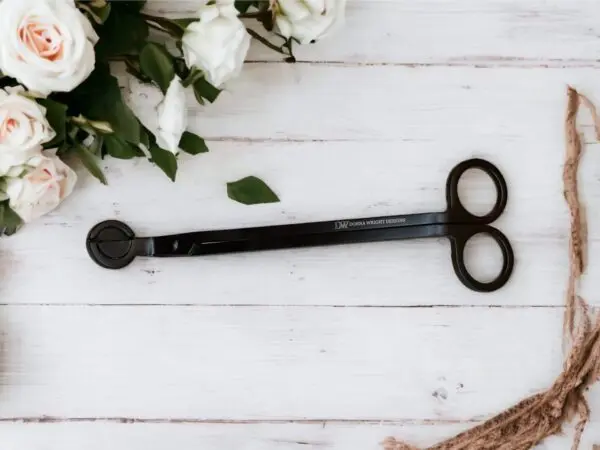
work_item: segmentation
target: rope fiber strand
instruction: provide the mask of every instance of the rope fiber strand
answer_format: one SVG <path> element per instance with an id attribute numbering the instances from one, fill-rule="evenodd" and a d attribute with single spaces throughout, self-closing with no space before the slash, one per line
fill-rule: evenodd
<path id="1" fill-rule="evenodd" d="M 567 356 L 563 366 L 563 371 L 549 389 L 527 398 L 485 422 L 425 450 L 526 450 L 532 448 L 547 438 L 561 433 L 564 424 L 577 419 L 571 450 L 577 450 L 590 415 L 590 409 L 584 394 L 591 385 L 600 380 L 600 315 L 592 313 L 586 301 L 578 295 L 579 280 L 585 271 L 587 247 L 587 229 L 585 213 L 579 199 L 578 182 L 578 169 L 583 149 L 582 141 L 577 128 L 577 116 L 582 104 L 591 112 L 598 140 L 600 140 L 600 119 L 592 102 L 573 88 L 568 86 L 567 112 L 565 121 L 566 145 L 565 162 L 563 172 L 564 197 L 570 211 L 570 226 L 569 253 L 570 271 L 568 280 L 564 321 L 564 341 Z M 389 437 L 383 442 L 384 450 L 424 450 Z M 600 450 L 600 445 L 594 445 L 593 450 Z"/>

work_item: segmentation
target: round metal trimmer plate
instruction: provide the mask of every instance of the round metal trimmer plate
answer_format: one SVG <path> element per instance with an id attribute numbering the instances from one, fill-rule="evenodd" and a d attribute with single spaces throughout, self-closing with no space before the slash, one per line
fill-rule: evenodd
<path id="1" fill-rule="evenodd" d="M 86 246 L 89 256 L 100 266 L 107 269 L 120 269 L 125 267 L 131 263 L 135 258 L 135 247 L 134 243 L 135 235 L 132 229 L 127 225 L 121 222 L 113 220 L 109 220 L 100 223 L 93 227 L 88 234 L 86 241 Z"/>

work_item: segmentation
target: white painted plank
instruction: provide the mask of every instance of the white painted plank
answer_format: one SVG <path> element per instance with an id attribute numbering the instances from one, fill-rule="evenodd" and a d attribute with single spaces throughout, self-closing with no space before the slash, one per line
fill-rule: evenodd
<path id="1" fill-rule="evenodd" d="M 532 132 L 525 152 L 507 142 L 489 140 L 490 149 L 479 151 L 473 148 L 429 143 L 406 143 L 404 149 L 393 143 L 214 143 L 213 153 L 195 158 L 184 158 L 179 180 L 175 185 L 145 161 L 109 163 L 109 189 L 85 177 L 75 194 L 60 209 L 25 228 L 19 235 L 2 240 L 0 263 L 3 281 L 0 285 L 0 303 L 231 304 L 362 305 L 562 305 L 567 272 L 568 218 L 562 194 L 561 174 L 564 149 L 556 131 L 555 140 L 544 138 L 543 133 Z M 515 249 L 517 264 L 509 286 L 486 296 L 469 291 L 458 282 L 451 267 L 448 241 L 442 240 L 370 244 L 171 260 L 138 260 L 121 272 L 104 271 L 90 261 L 84 246 L 87 231 L 99 221 L 117 217 L 129 223 L 141 235 L 382 215 L 443 210 L 446 175 L 454 164 L 473 155 L 486 157 L 498 164 L 508 181 L 510 193 L 509 206 L 496 225 L 508 235 Z M 586 280 L 591 303 L 599 304 L 597 295 L 600 236 L 597 181 L 600 176 L 600 153 L 595 145 L 587 151 L 581 172 L 582 191 L 587 201 L 590 224 L 590 277 Z M 224 183 L 249 174 L 261 175 L 280 193 L 282 204 L 246 207 L 227 200 Z M 473 266 L 491 276 L 500 259 L 495 246 L 482 246 Z M 463 193 L 482 207 L 489 190 L 474 177 Z M 182 295 L 173 295 L 173 282 L 177 286 Z"/>
<path id="2" fill-rule="evenodd" d="M 326 423 L 320 424 L 199 424 L 145 424 L 67 423 L 63 424 L 0 424 L 0 433 L 7 449 L 32 450 L 128 450 L 136 449 L 153 450 L 175 449 L 180 450 L 219 449 L 255 450 L 382 450 L 381 441 L 389 436 L 401 437 L 416 445 L 427 446 L 454 435 L 469 425 L 409 425 L 367 424 L 363 425 Z M 550 438 L 538 446 L 535 450 L 563 450 L 571 446 L 571 434 L 567 427 L 565 435 Z M 600 441 L 600 428 L 591 423 L 581 445 L 581 449 L 591 449 L 593 443 Z"/>
<path id="3" fill-rule="evenodd" d="M 263 450 L 296 450 L 319 449 L 344 450 L 382 450 L 381 442 L 391 433 L 398 433 L 415 443 L 422 442 L 431 442 L 438 437 L 442 438 L 453 434 L 461 426 L 406 426 L 339 424 L 275 424 L 225 425 L 220 424 L 200 425 L 147 424 L 121 425 L 97 423 L 93 424 L 68 424 L 18 424 L 0 424 L 0 433 L 7 449 L 30 450 L 79 450 L 84 447 L 88 450 L 129 450 L 134 449 L 157 450 L 171 449 L 184 450 L 210 449 Z"/>
<path id="4" fill-rule="evenodd" d="M 562 305 L 566 274 L 568 225 L 560 184 L 563 143 L 564 87 L 570 82 L 597 97 L 600 9 L 596 0 L 396 1 L 351 1 L 348 26 L 339 36 L 299 51 L 300 59 L 318 64 L 250 64 L 217 104 L 205 109 L 188 103 L 194 129 L 212 140 L 213 153 L 187 161 L 175 186 L 144 162 L 106 162 L 112 186 L 108 190 L 85 178 L 80 189 L 61 209 L 0 244 L 0 303 L 274 305 L 270 307 L 84 307 L 3 306 L 0 312 L 3 339 L 0 358 L 0 436 L 7 449 L 216 449 L 272 450 L 301 448 L 374 449 L 390 433 L 426 446 L 468 424 L 426 426 L 421 423 L 481 419 L 550 384 L 561 368 L 561 308 L 484 308 L 488 305 Z M 496 161 L 509 179 L 511 203 L 499 226 L 511 237 L 517 251 L 518 267 L 510 287 L 488 297 L 468 292 L 453 278 L 445 242 L 412 242 L 175 261 L 142 261 L 121 273 L 102 272 L 89 262 L 83 244 L 85 233 L 96 222 L 115 215 L 147 233 L 378 215 L 443 208 L 443 184 L 448 170 L 456 162 L 476 154 Z M 600 236 L 597 224 L 599 154 L 596 146 L 587 153 L 581 176 L 590 216 L 591 262 L 586 290 L 597 305 Z M 261 175 L 282 194 L 283 204 L 249 208 L 226 201 L 223 183 L 250 173 Z M 332 308 L 327 305 L 420 305 L 476 305 L 470 308 Z M 584 447 L 600 440 L 597 413 L 600 400 L 597 388 L 590 397 L 594 416 Z M 182 14 L 193 2 L 151 2 L 151 8 Z M 151 102 L 147 90 L 133 84 L 132 101 L 146 109 Z M 254 45 L 250 60 L 273 60 L 278 57 Z M 58 418 L 55 424 L 13 422 L 22 416 L 38 422 L 44 415 Z M 567 436 L 540 447 L 551 450 L 569 447 Z M 495 68 L 397 67 L 410 65 L 491 66 Z M 473 180 L 469 193 L 480 199 L 485 191 Z M 121 418 L 165 423 L 116 424 Z M 250 420 L 258 423 L 217 424 L 209 421 Z M 484 251 L 484 269 L 492 263 Z"/>
<path id="5" fill-rule="evenodd" d="M 33 307 L 3 307 L 1 311 L 3 336 L 0 417 L 128 417 L 140 419 L 265 420 L 478 420 L 512 404 L 525 396 L 549 387 L 562 368 L 560 329 L 562 317 L 561 309 L 418 308 L 414 309 L 364 308 L 242 307 Z"/>
<path id="6" fill-rule="evenodd" d="M 562 194 L 563 128 L 566 83 L 572 83 L 595 96 L 596 71 L 588 70 L 503 69 L 286 66 L 250 66 L 234 94 L 201 112 L 190 100 L 193 128 L 220 140 L 210 143 L 212 153 L 194 158 L 184 157 L 176 185 L 145 161 L 107 161 L 110 188 L 85 178 L 76 193 L 60 209 L 2 243 L 2 303 L 139 303 L 353 305 L 484 305 L 561 305 L 566 279 L 568 222 Z M 84 250 L 85 233 L 98 221 L 115 217 L 128 221 L 141 235 L 209 229 L 429 211 L 444 208 L 444 184 L 448 171 L 460 160 L 478 155 L 494 161 L 506 176 L 510 191 L 509 207 L 498 225 L 514 242 L 518 265 L 510 285 L 493 295 L 473 294 L 458 283 L 450 266 L 447 242 L 409 242 L 239 255 L 172 261 L 139 261 L 122 273 L 104 272 L 92 264 Z M 588 150 L 581 170 L 582 191 L 588 203 L 592 241 L 589 292 L 597 292 L 598 242 L 596 181 L 600 178 L 600 154 L 595 146 Z M 225 183 L 250 174 L 260 175 L 281 194 L 282 204 L 252 207 L 238 205 L 226 198 Z M 153 101 L 135 84 L 131 100 L 143 110 Z M 261 88 L 272 67 L 281 75 L 268 91 Z M 309 111 L 316 107 L 320 115 L 313 120 L 298 119 L 298 111 Z M 485 191 L 474 182 L 465 192 L 479 199 Z M 483 270 L 488 273 L 497 260 L 484 253 Z M 194 294 L 172 295 L 175 281 L 180 289 Z M 582 118 L 590 139 L 589 118 Z M 359 85 L 365 96 L 352 96 Z M 348 109 L 349 97 L 357 106 Z"/>
<path id="7" fill-rule="evenodd" d="M 192 129 L 209 139 L 261 140 L 294 141 L 329 140 L 372 142 L 394 142 L 403 149 L 412 142 L 434 143 L 448 152 L 457 148 L 484 151 L 488 149 L 510 151 L 520 154 L 533 151 L 530 146 L 560 145 L 567 85 L 571 84 L 596 99 L 600 97 L 597 90 L 597 69 L 530 69 L 506 68 L 480 69 L 464 67 L 422 67 L 295 65 L 249 64 L 244 71 L 212 105 L 199 106 L 190 92 L 187 105 Z M 160 91 L 132 80 L 130 102 L 143 119 L 152 111 L 147 107 L 161 100 Z"/>
<path id="8" fill-rule="evenodd" d="M 508 285 L 493 294 L 479 294 L 466 289 L 455 276 L 451 265 L 449 244 L 442 240 L 370 244 L 342 247 L 201 258 L 173 260 L 138 260 L 132 266 L 119 272 L 108 272 L 97 267 L 88 259 L 83 243 L 87 229 L 81 225 L 65 228 L 50 224 L 31 234 L 25 234 L 1 250 L 3 271 L 7 274 L 0 289 L 3 304 L 33 303 L 80 304 L 192 304 L 219 305 L 346 305 L 385 306 L 444 305 L 468 306 L 563 305 L 567 271 L 566 240 L 537 239 L 533 241 L 513 240 L 518 259 L 514 274 Z M 478 250 L 479 259 L 474 260 L 475 267 L 492 268 L 499 265 L 499 257 L 493 243 Z M 595 241 L 591 248 L 595 269 L 598 262 L 599 243 Z M 589 279 L 589 291 L 593 293 L 598 281 L 595 270 Z M 598 305 L 598 296 L 590 295 L 589 301 Z M 47 242 L 44 236 L 51 231 L 54 240 Z"/>
<path id="9" fill-rule="evenodd" d="M 597 65 L 600 52 L 600 7 L 596 0 L 456 0 L 428 0 L 416 2 L 409 0 L 349 0 L 346 26 L 335 35 L 312 46 L 297 47 L 297 56 L 304 61 L 329 61 L 359 63 L 525 65 Z M 151 0 L 148 4 L 149 12 L 172 17 L 191 16 L 198 6 L 197 0 Z M 283 59 L 279 55 L 255 42 L 247 59 L 272 61 Z M 249 21 L 253 28 L 260 30 L 253 21 Z"/>

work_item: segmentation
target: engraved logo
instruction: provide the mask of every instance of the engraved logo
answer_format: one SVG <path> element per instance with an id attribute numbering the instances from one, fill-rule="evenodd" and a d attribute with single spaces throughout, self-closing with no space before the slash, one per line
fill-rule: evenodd
<path id="1" fill-rule="evenodd" d="M 341 230 L 356 229 L 374 227 L 378 227 L 394 225 L 399 225 L 406 224 L 408 220 L 404 217 L 391 217 L 389 218 L 377 219 L 345 221 L 335 221 L 335 230 Z"/>

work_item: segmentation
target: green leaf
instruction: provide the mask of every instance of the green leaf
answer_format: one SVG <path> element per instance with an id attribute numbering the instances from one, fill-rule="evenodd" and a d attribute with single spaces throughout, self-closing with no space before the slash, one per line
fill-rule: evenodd
<path id="1" fill-rule="evenodd" d="M 234 4 L 235 4 L 236 9 L 242 14 L 247 12 L 252 6 L 256 6 L 259 2 L 260 1 L 246 0 L 235 0 Z"/>
<path id="2" fill-rule="evenodd" d="M 111 9 L 112 7 L 110 3 L 107 3 L 104 7 L 98 8 L 97 7 L 94 11 L 102 23 L 105 23 L 108 18 L 110 15 Z"/>
<path id="3" fill-rule="evenodd" d="M 229 198 L 243 204 L 248 205 L 271 203 L 275 203 L 280 201 L 276 194 L 260 179 L 254 176 L 250 176 L 234 182 L 227 183 L 227 190 Z"/>
<path id="4" fill-rule="evenodd" d="M 9 207 L 8 201 L 0 203 L 0 236 L 5 235 L 9 236 L 14 234 L 22 227 L 23 223 L 22 219 Z"/>
<path id="5" fill-rule="evenodd" d="M 211 84 L 203 77 L 194 82 L 193 89 L 196 97 L 200 104 L 204 103 L 199 99 L 205 99 L 212 103 L 217 99 L 221 92 L 222 91 Z"/>
<path id="6" fill-rule="evenodd" d="M 176 23 L 177 25 L 185 31 L 186 28 L 191 24 L 195 22 L 198 22 L 200 20 L 197 18 L 179 18 L 175 19 L 172 19 L 172 22 Z"/>
<path id="7" fill-rule="evenodd" d="M 140 144 L 148 148 L 150 147 L 150 137 L 148 133 L 150 132 L 144 127 L 143 127 L 141 131 L 140 140 Z"/>
<path id="8" fill-rule="evenodd" d="M 97 161 L 97 157 L 89 150 L 85 147 L 79 143 L 75 143 L 74 147 L 75 153 L 79 158 L 82 163 L 87 170 L 104 185 L 108 184 L 106 179 Z M 103 144 L 101 142 L 102 138 L 96 138 L 101 140 L 95 145 L 100 146 Z"/>
<path id="9" fill-rule="evenodd" d="M 102 6 L 96 6 L 91 3 L 89 5 L 82 1 L 78 2 L 78 7 L 83 10 L 90 19 L 94 22 L 99 24 L 103 24 L 108 18 L 110 14 L 111 10 L 111 3 L 108 2 Z"/>
<path id="10" fill-rule="evenodd" d="M 180 19 L 174 20 L 163 17 L 155 16 L 145 15 L 146 20 L 157 26 L 160 30 L 165 32 L 169 34 L 179 40 L 183 37 L 187 25 L 186 22 L 187 19 Z M 193 19 L 193 21 L 197 21 L 200 19 Z"/>
<path id="11" fill-rule="evenodd" d="M 56 155 L 62 159 L 64 158 L 64 156 L 74 151 L 74 145 L 73 145 L 66 140 L 57 148 L 57 150 Z"/>
<path id="12" fill-rule="evenodd" d="M 143 83 L 149 83 L 153 81 L 141 72 L 139 65 L 139 61 L 130 58 L 126 58 L 124 62 L 125 62 L 127 72 L 135 77 Z"/>
<path id="13" fill-rule="evenodd" d="M 178 167 L 176 156 L 172 153 L 159 147 L 156 143 L 151 143 L 149 149 L 153 162 L 173 181 L 175 181 Z"/>
<path id="14" fill-rule="evenodd" d="M 56 133 L 55 138 L 44 146 L 47 148 L 52 148 L 63 142 L 66 136 L 67 106 L 63 104 L 47 98 L 37 99 L 37 102 L 46 108 L 46 117 L 50 125 Z"/>
<path id="15" fill-rule="evenodd" d="M 140 142 L 141 126 L 139 120 L 133 112 L 125 103 L 117 80 L 110 72 L 108 65 L 99 63 L 90 77 L 69 95 L 69 104 L 74 110 L 73 115 L 81 114 L 89 119 L 109 122 L 115 133 L 123 139 L 136 145 Z"/>
<path id="16" fill-rule="evenodd" d="M 264 28 L 269 32 L 272 32 L 274 28 L 274 16 L 272 12 L 272 11 L 264 9 L 257 19 L 258 21 L 262 23 Z"/>
<path id="17" fill-rule="evenodd" d="M 139 57 L 141 71 L 155 82 L 165 94 L 175 74 L 173 58 L 163 46 L 153 43 L 147 43 L 142 50 Z"/>
<path id="18" fill-rule="evenodd" d="M 193 67 L 189 72 L 186 77 L 182 80 L 182 84 L 184 88 L 186 88 L 194 84 L 202 78 L 204 77 L 204 73 L 199 69 L 195 67 Z"/>
<path id="19" fill-rule="evenodd" d="M 115 158 L 120 159 L 131 159 L 143 155 L 140 149 L 136 148 L 130 143 L 113 134 L 104 136 L 104 148 L 107 154 Z"/>
<path id="20" fill-rule="evenodd" d="M 195 155 L 208 152 L 209 150 L 204 140 L 200 137 L 193 133 L 185 131 L 183 134 L 181 139 L 179 143 L 179 148 L 188 154 Z"/>
<path id="21" fill-rule="evenodd" d="M 103 60 L 118 56 L 138 54 L 148 39 L 149 33 L 149 26 L 140 14 L 140 6 L 145 2 L 112 1 L 110 14 L 102 26 L 97 27 L 100 40 L 95 48 L 98 59 Z"/>
<path id="22" fill-rule="evenodd" d="M 114 3 L 117 2 L 123 7 L 130 10 L 134 12 L 139 12 L 144 8 L 147 1 L 148 0 L 124 0 L 126 1 L 118 0 L 108 0 Z"/>
<path id="23" fill-rule="evenodd" d="M 0 89 L 11 86 L 17 86 L 19 83 L 13 78 L 6 75 L 1 72 L 0 73 Z"/>

